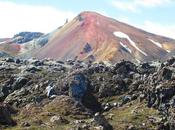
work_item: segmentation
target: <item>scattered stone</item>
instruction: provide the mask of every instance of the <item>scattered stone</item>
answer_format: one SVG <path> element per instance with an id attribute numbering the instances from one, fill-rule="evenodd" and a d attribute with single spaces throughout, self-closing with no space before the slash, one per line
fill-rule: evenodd
<path id="1" fill-rule="evenodd" d="M 131 125 L 126 129 L 129 130 L 135 130 L 136 128 L 132 125 Z"/>
<path id="2" fill-rule="evenodd" d="M 127 95 L 123 97 L 122 100 L 122 104 L 125 104 L 131 100 L 133 98 L 129 95 Z"/>
<path id="3" fill-rule="evenodd" d="M 68 124 L 70 122 L 68 121 L 62 117 L 60 116 L 52 116 L 50 119 L 51 124 L 52 123 L 59 124 Z"/>
<path id="4" fill-rule="evenodd" d="M 101 126 L 94 127 L 95 129 L 96 130 L 105 130 L 103 126 L 99 125 Z"/>
<path id="5" fill-rule="evenodd" d="M 29 122 L 23 122 L 21 125 L 21 127 L 30 127 L 31 126 Z"/>

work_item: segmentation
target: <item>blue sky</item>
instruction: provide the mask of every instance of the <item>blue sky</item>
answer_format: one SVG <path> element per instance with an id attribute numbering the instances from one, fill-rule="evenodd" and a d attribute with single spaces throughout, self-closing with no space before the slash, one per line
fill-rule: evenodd
<path id="1" fill-rule="evenodd" d="M 40 31 L 46 33 L 51 31 L 58 27 L 64 23 L 66 18 L 72 19 L 74 17 L 79 13 L 86 10 L 91 11 L 95 11 L 105 15 L 127 23 L 143 29 L 147 31 L 166 36 L 171 37 L 175 39 L 175 19 L 174 15 L 175 9 L 175 0 L 94 0 L 93 2 L 82 0 L 0 0 L 0 16 L 2 20 L 0 22 L 0 37 L 9 37 L 20 31 Z"/>

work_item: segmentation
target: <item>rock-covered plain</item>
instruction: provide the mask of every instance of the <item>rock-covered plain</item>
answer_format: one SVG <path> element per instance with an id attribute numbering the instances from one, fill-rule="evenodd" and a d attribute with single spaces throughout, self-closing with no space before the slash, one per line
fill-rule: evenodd
<path id="1" fill-rule="evenodd" d="M 69 60 L 64 62 L 48 59 L 39 60 L 34 58 L 30 59 L 0 58 L 0 129 L 9 130 L 48 130 L 114 130 L 171 130 L 175 129 L 175 124 L 174 120 L 175 114 L 174 108 L 175 104 L 175 58 L 171 58 L 165 62 L 146 62 L 138 64 L 135 64 L 129 61 L 121 61 L 118 63 L 112 64 L 83 62 L 76 60 Z"/>

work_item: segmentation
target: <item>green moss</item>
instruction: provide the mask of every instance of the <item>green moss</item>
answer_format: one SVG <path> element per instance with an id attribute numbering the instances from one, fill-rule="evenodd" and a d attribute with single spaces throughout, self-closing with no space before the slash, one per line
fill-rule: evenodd
<path id="1" fill-rule="evenodd" d="M 117 108 L 112 110 L 112 111 L 105 113 L 107 119 L 108 119 L 111 121 L 109 121 L 112 125 L 115 130 L 119 130 L 118 129 L 122 130 L 126 129 L 126 128 L 130 123 L 138 128 L 144 123 L 146 128 L 150 129 L 155 129 L 155 126 L 148 121 L 148 117 L 151 116 L 159 117 L 158 112 L 158 111 L 154 109 L 150 108 L 148 108 L 144 105 L 140 103 L 132 102 L 134 103 L 130 105 L 128 104 L 121 108 Z M 109 119 L 109 117 L 112 112 L 113 115 L 112 120 Z"/>

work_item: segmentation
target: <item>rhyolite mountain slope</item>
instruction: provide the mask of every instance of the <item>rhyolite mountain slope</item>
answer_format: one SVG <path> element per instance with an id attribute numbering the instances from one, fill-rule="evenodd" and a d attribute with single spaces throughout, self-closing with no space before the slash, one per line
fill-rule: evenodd
<path id="1" fill-rule="evenodd" d="M 14 43 L 6 45 L 0 45 L 0 49 L 9 54 L 17 56 L 28 57 L 35 57 L 40 59 L 47 58 L 51 58 L 59 60 L 63 60 L 74 59 L 98 61 L 117 62 L 121 60 L 129 60 L 135 62 L 155 60 L 159 60 L 163 59 L 171 52 L 175 50 L 175 40 L 165 37 L 153 34 L 134 27 L 118 21 L 114 19 L 104 16 L 94 12 L 82 12 L 76 17 L 71 21 L 65 24 L 49 34 L 49 38 L 47 35 L 45 44 L 38 44 L 38 41 L 36 39 L 21 45 Z"/>
<path id="2" fill-rule="evenodd" d="M 94 12 L 83 12 L 71 21 L 67 23 L 61 28 L 55 31 L 52 35 L 49 42 L 37 52 L 34 56 L 41 58 L 45 58 L 45 57 L 58 59 L 63 60 L 69 59 L 76 58 L 83 60 L 88 58 L 97 61 L 118 61 L 123 59 L 128 60 L 134 61 L 155 60 L 159 60 L 164 57 L 168 53 L 175 49 L 175 40 L 168 38 L 152 34 L 131 26 L 120 22 L 110 18 L 106 17 Z M 91 49 L 85 52 L 87 44 Z"/>

